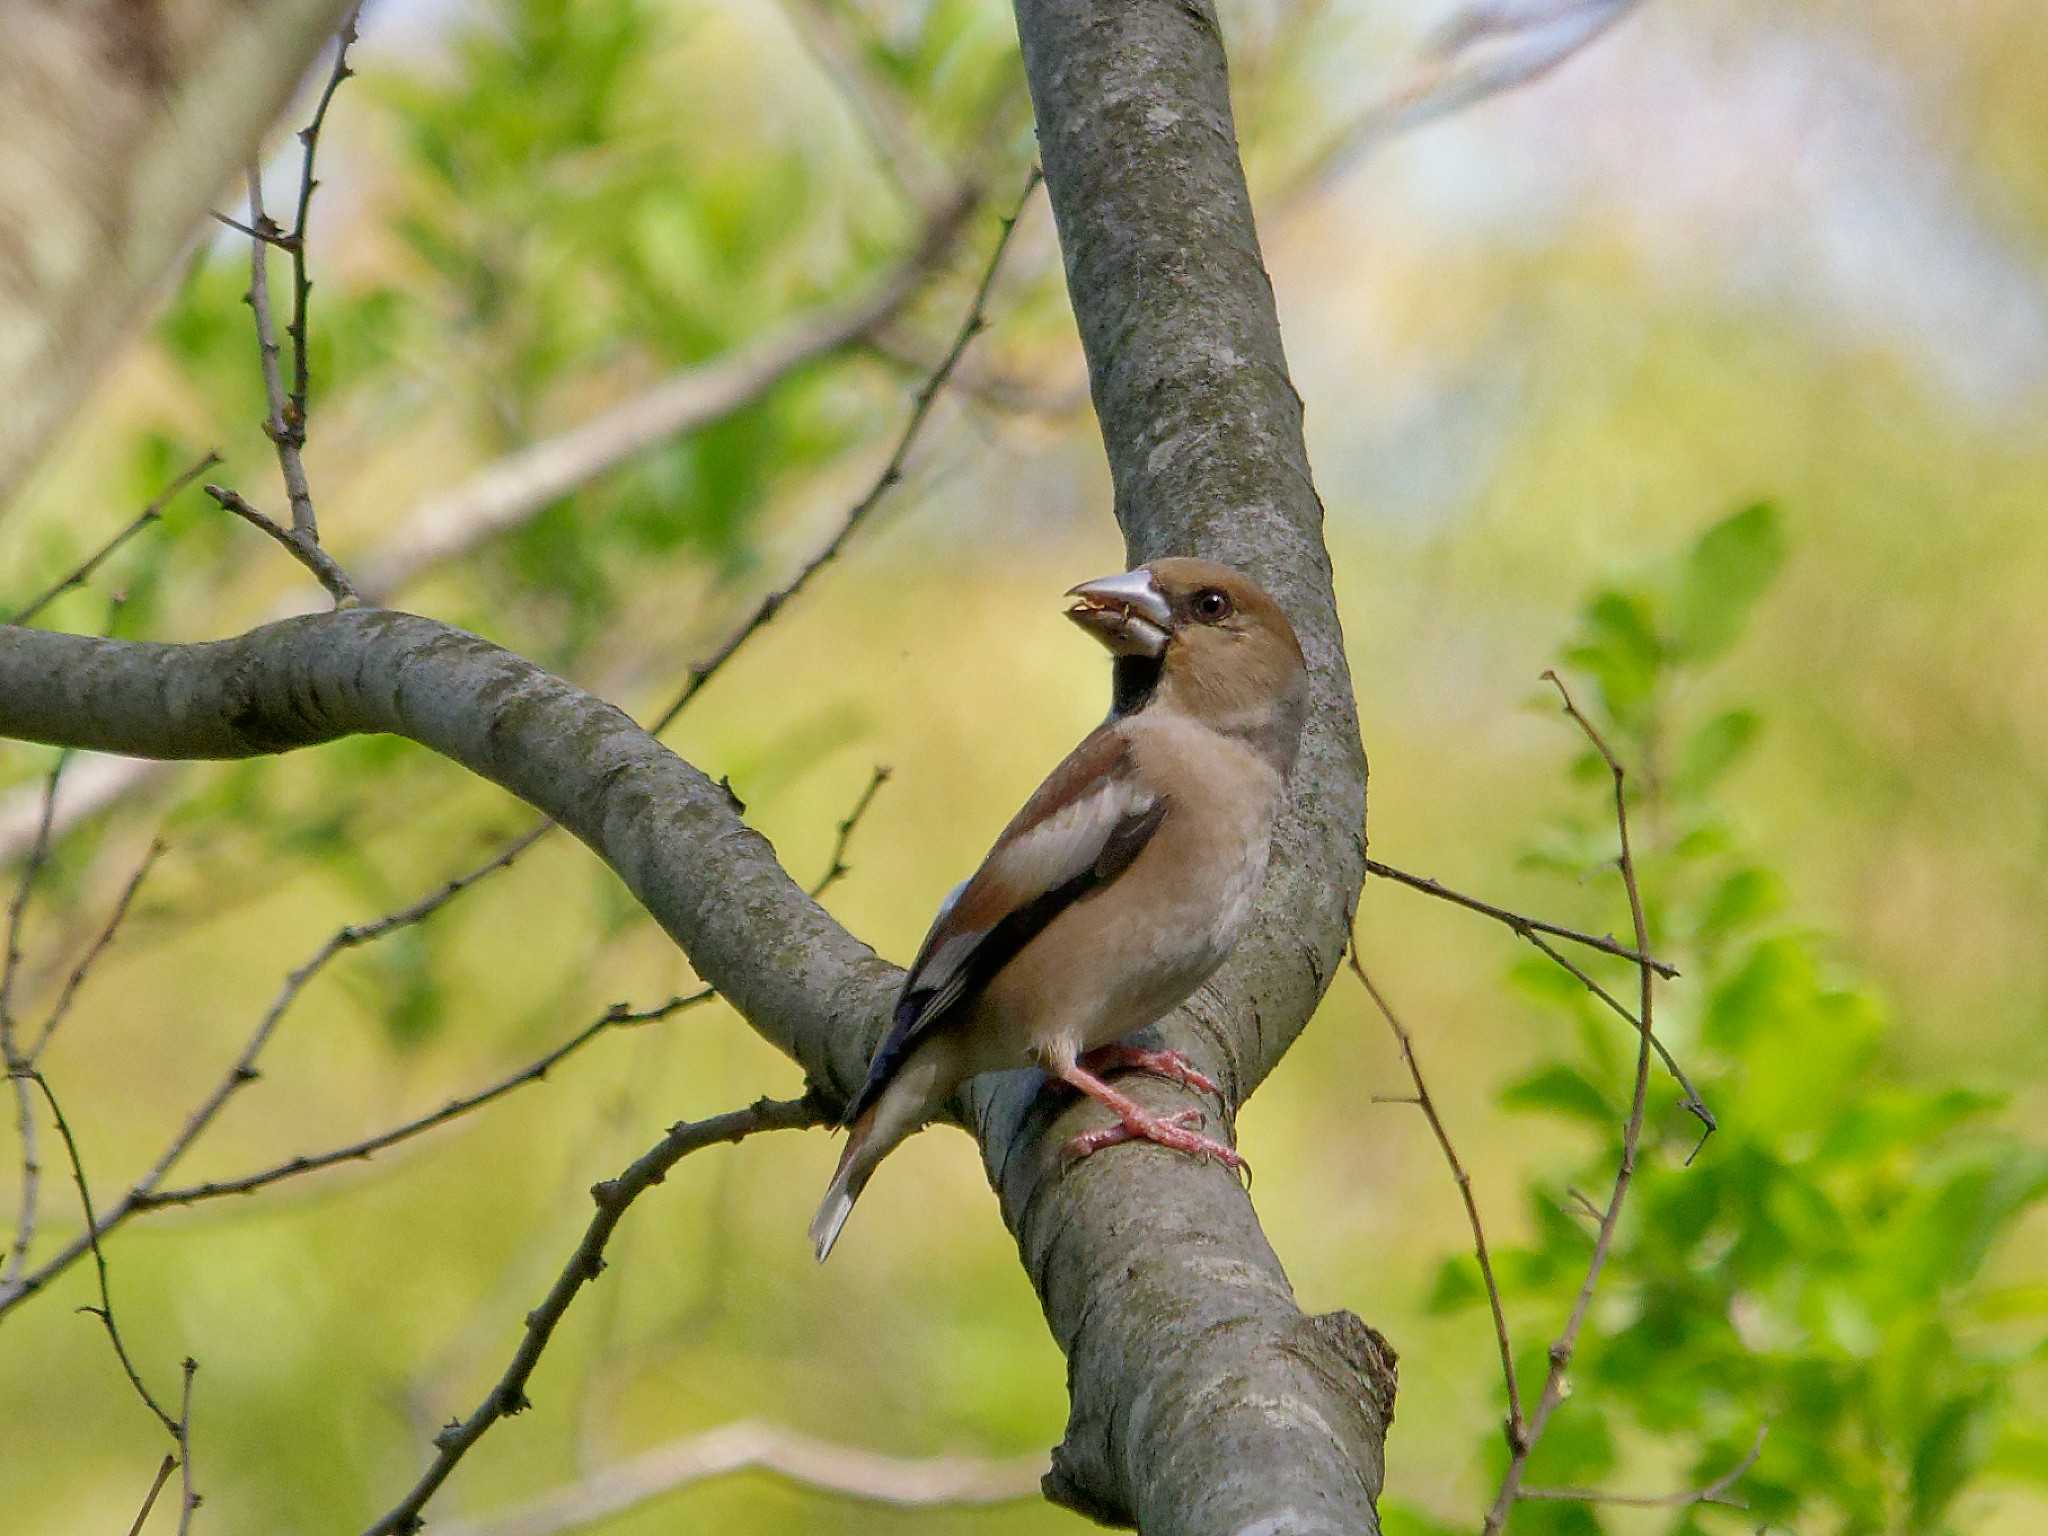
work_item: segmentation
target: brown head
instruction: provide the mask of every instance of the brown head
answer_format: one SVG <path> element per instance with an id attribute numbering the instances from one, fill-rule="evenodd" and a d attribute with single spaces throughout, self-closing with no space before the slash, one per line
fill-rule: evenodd
<path id="1" fill-rule="evenodd" d="M 1218 730 L 1247 738 L 1273 758 L 1284 773 L 1291 766 L 1307 711 L 1307 671 L 1299 642 L 1283 610 L 1259 585 L 1231 567 L 1198 558 L 1172 557 L 1071 589 L 1069 615 L 1117 656 L 1115 712 L 1123 715 L 1158 704 L 1184 713 Z"/>

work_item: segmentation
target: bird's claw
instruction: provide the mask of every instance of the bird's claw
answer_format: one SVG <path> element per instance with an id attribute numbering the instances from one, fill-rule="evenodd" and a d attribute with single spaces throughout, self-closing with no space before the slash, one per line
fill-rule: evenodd
<path id="1" fill-rule="evenodd" d="M 1233 1148 L 1194 1129 L 1206 1119 L 1199 1109 L 1188 1109 L 1166 1115 L 1131 1115 L 1115 1124 L 1078 1134 L 1067 1142 L 1062 1152 L 1067 1161 L 1078 1161 L 1102 1149 L 1128 1141 L 1144 1140 L 1200 1158 L 1210 1158 L 1235 1172 L 1243 1171 L 1249 1177 L 1249 1163 Z"/>

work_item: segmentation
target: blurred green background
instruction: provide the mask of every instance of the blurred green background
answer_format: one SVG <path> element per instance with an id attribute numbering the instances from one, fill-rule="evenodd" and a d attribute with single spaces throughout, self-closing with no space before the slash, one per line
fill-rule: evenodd
<path id="1" fill-rule="evenodd" d="M 1702 1151 L 1660 1074 L 1636 1202 L 1534 1482 L 1651 1490 L 1704 1484 L 1771 1426 L 1742 1511 L 1523 1505 L 1513 1531 L 2035 1532 L 2048 1524 L 2048 1154 L 2038 1128 L 2048 1109 L 2048 132 L 2048 14 L 2030 0 L 1649 3 L 1546 80 L 1395 138 L 1318 185 L 1299 178 L 1320 144 L 1406 78 L 1438 5 L 1244 1 L 1224 6 L 1243 145 L 1315 462 L 1369 753 L 1376 856 L 1559 919 L 1625 932 L 1602 780 L 1535 677 L 1561 665 L 1635 767 L 1657 946 L 1683 966 L 1658 1015 L 1723 1125 Z M 940 275 L 869 341 L 819 359 L 718 425 L 654 450 L 399 593 L 646 714 L 832 528 L 874 475 L 959 318 L 1032 147 L 1012 19 L 994 0 L 513 0 L 457 6 L 382 0 L 330 119 L 314 222 L 312 482 L 329 548 L 367 562 L 433 491 L 891 271 L 956 183 L 988 193 Z M 1043 195 L 1028 206 L 981 336 L 891 496 L 846 554 L 723 672 L 666 739 L 737 791 L 799 879 L 814 877 L 875 763 L 894 765 L 827 905 L 886 957 L 908 959 L 936 902 L 1105 702 L 1101 660 L 1060 618 L 1059 592 L 1123 564 Z M 799 1089 L 795 1070 L 715 1008 L 600 1040 L 540 1085 L 395 1151 L 238 1200 L 148 1215 L 108 1242 L 123 1331 L 160 1392 L 192 1354 L 202 1529 L 357 1530 L 411 1485 L 436 1425 L 471 1411 L 587 1219 L 584 1192 L 672 1121 Z M 941 1130 L 895 1158 L 822 1271 L 801 1236 L 835 1153 L 822 1134 L 703 1152 L 637 1207 L 534 1377 L 534 1410 L 493 1430 L 428 1512 L 474 1520 L 678 1437 L 749 1416 L 903 1456 L 1041 1452 L 1064 1425 L 1063 1370 L 965 1140 Z M 325 935 L 414 899 L 528 823 L 502 793 L 403 743 L 361 739 L 288 759 L 166 772 L 62 839 L 26 924 L 25 1011 L 45 1006 L 153 835 L 170 847 L 47 1059 L 103 1204 L 147 1166 Z M 353 1140 L 512 1070 L 620 999 L 646 1005 L 692 984 L 688 966 L 583 849 L 555 839 L 423 924 L 338 961 L 288 1014 L 255 1082 L 179 1169 L 182 1183 Z M 1241 1123 L 1262 1216 L 1307 1309 L 1354 1308 L 1402 1352 L 1386 1497 L 1390 1531 L 1475 1530 L 1502 1463 L 1500 1374 L 1452 1183 L 1418 1115 L 1387 1031 L 1347 977 Z M 1604 1194 L 1633 1054 L 1623 1030 L 1504 930 L 1377 880 L 1361 904 L 1361 955 L 1408 1022 L 1497 1244 L 1529 1398 L 1589 1246 L 1569 1191 Z M 236 237 L 210 241 L 5 522 L 0 581 L 12 607 L 94 547 L 208 446 L 244 493 L 278 511 Z M 163 1446 L 99 1334 L 87 1265 L 0 1321 L 0 1501 L 19 1530 L 125 1530 Z M 255 624 L 308 585 L 275 549 L 192 493 L 44 621 L 92 630 L 120 590 L 122 635 L 197 641 Z M 606 1523 L 605 1530 L 1077 1531 L 1049 1506 L 887 1511 L 746 1474 L 709 1481 Z M 49 1143 L 43 1256 L 76 1228 Z M 0 773 L 28 785 L 50 754 L 9 747 Z M 269 170 L 273 212 L 296 184 L 289 140 Z"/>

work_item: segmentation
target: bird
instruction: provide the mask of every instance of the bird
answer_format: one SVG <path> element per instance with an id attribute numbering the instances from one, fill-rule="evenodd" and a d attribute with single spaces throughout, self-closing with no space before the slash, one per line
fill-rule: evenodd
<path id="1" fill-rule="evenodd" d="M 1046 778 L 1000 835 L 978 870 L 945 899 L 903 981 L 888 1029 L 842 1119 L 849 1137 L 809 1232 L 819 1262 L 828 1257 L 853 1206 L 884 1156 L 932 1119 L 970 1076 L 1032 1065 L 1111 1110 L 1116 1122 L 1070 1140 L 1069 1158 L 1138 1138 L 1237 1169 L 1245 1165 L 1232 1146 L 1199 1133 L 1200 1110 L 1157 1116 L 1103 1079 L 1105 1070 L 1140 1069 L 1220 1097 L 1216 1085 L 1177 1052 L 1139 1048 L 1126 1038 L 1174 1009 L 1221 965 L 1248 926 L 1265 879 L 1271 836 L 1309 709 L 1309 677 L 1300 642 L 1282 607 L 1246 574 L 1210 560 L 1171 556 L 1069 589 L 1066 615 L 1112 654 L 1112 711 Z"/>

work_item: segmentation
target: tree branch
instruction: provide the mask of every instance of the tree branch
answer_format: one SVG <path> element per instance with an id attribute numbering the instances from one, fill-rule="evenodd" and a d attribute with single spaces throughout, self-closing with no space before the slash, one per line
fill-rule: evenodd
<path id="1" fill-rule="evenodd" d="M 980 199 L 975 189 L 962 188 L 937 209 L 913 252 L 864 296 L 803 313 L 779 328 L 711 362 L 679 370 L 652 387 L 565 432 L 505 456 L 452 489 L 428 499 L 406 516 L 394 537 L 356 563 L 365 600 L 382 603 L 426 574 L 520 526 L 566 494 L 655 445 L 709 425 L 742 409 L 806 365 L 857 340 L 902 310 L 942 263 Z"/>
<path id="2" fill-rule="evenodd" d="M 1650 937 L 1631 847 L 1623 766 L 1592 722 L 1581 713 L 1555 670 L 1542 675 L 1558 689 L 1565 711 L 1606 763 L 1612 779 L 1619 848 L 1618 867 L 1630 905 L 1637 954 L 1645 957 L 1639 965 L 1639 1045 L 1629 1116 L 1623 1130 L 1622 1150 L 1614 1183 L 1599 1223 L 1586 1273 L 1564 1327 L 1548 1349 L 1549 1370 L 1525 1434 L 1511 1445 L 1510 1460 L 1494 1502 L 1485 1519 L 1481 1536 L 1499 1536 L 1520 1494 L 1529 1458 L 1566 1393 L 1566 1378 L 1572 1356 L 1611 1248 L 1635 1169 L 1644 1120 L 1652 1045 L 1655 971 L 1649 962 Z"/>
<path id="3" fill-rule="evenodd" d="M 169 502 L 208 470 L 221 462 L 217 452 L 209 451 L 201 459 L 177 476 L 162 493 L 83 561 L 4 621 L 16 625 L 26 625 L 57 597 L 86 583 L 102 563 L 140 532 L 158 521 Z"/>
<path id="4" fill-rule="evenodd" d="M 295 504 L 294 527 L 286 528 L 255 507 L 238 493 L 221 485 L 209 483 L 203 489 L 219 506 L 248 522 L 280 544 L 314 575 L 339 608 L 357 605 L 361 599 L 343 568 L 318 544 L 317 535 L 301 531 Z"/>
<path id="5" fill-rule="evenodd" d="M 1350 967 L 1393 1032 L 1416 1092 L 1410 1101 L 1423 1113 L 1453 1175 L 1473 1237 L 1475 1254 L 1492 1315 L 1505 1386 L 1507 1407 L 1506 1430 L 1509 1447 L 1520 1447 L 1527 1435 L 1512 1346 L 1501 1293 L 1493 1270 L 1489 1248 L 1470 1177 L 1456 1151 L 1427 1086 L 1409 1033 L 1365 970 L 1354 945 L 1348 956 Z"/>
<path id="6" fill-rule="evenodd" d="M 1256 921 L 1223 970 L 1159 1032 L 1225 1087 L 1230 1114 L 1282 1058 L 1337 971 L 1364 868 L 1365 763 L 1301 424 L 1239 162 L 1218 20 L 1208 0 L 1016 0 L 1018 24 L 1048 186 L 1128 551 L 1133 563 L 1166 554 L 1199 554 L 1237 565 L 1263 584 L 1290 614 L 1310 664 L 1313 704 Z M 1055 1153 L 1064 1136 L 1095 1122 L 1092 1113 L 1022 1072 L 971 1084 L 963 1105 L 1068 1368 L 1073 1412 L 1046 1485 L 1049 1497 L 1103 1520 L 1195 1536 L 1282 1525 L 1294 1536 L 1371 1533 L 1395 1378 L 1392 1349 L 1349 1312 L 1304 1317 L 1244 1191 L 1228 1172 L 1141 1147 L 1062 1170 Z M 1169 1084 L 1131 1084 L 1150 1106 L 1215 1110 Z"/>
<path id="7" fill-rule="evenodd" d="M 475 1522 L 434 1523 L 434 1536 L 548 1536 L 601 1521 L 694 1484 L 744 1471 L 763 1471 L 807 1491 L 895 1508 L 965 1508 L 1038 1499 L 1047 1461 L 1043 1455 L 1004 1461 L 956 1456 L 917 1458 L 896 1457 L 817 1439 L 777 1425 L 742 1421 L 662 1446 L 499 1514 Z"/>
<path id="8" fill-rule="evenodd" d="M 1284 1054 L 1337 969 L 1363 868 L 1364 764 L 1300 424 L 1234 147 L 1225 66 L 1213 9 L 1198 0 L 1020 0 L 1019 25 L 1068 272 L 1131 554 L 1203 553 L 1243 567 L 1288 607 L 1310 660 L 1315 707 L 1257 922 L 1222 974 L 1162 1030 L 1241 1101 Z M 718 991 L 834 1098 L 859 1082 L 899 976 L 802 896 L 714 783 L 595 698 L 473 635 L 403 613 L 350 610 L 284 622 L 208 646 L 166 647 L 17 632 L 0 649 L 0 733 L 161 756 L 240 756 L 314 744 L 353 731 L 395 731 L 443 753 L 541 808 L 601 854 Z M 1298 1536 L 1370 1532 L 1395 1375 L 1386 1344 L 1350 1314 L 1303 1317 L 1242 1189 L 1226 1174 L 1139 1146 L 1062 1170 L 1056 1154 L 1069 1104 L 1020 1072 L 976 1084 L 962 1100 L 1056 1338 L 1068 1354 L 1074 1411 L 1047 1492 L 1101 1517 L 1204 1536 L 1283 1519 Z M 1141 1095 L 1173 1103 L 1176 1089 L 1143 1084 Z"/>
<path id="9" fill-rule="evenodd" d="M 0 503 L 10 497 L 56 429 L 132 332 L 228 176 L 248 158 L 352 0 L 279 0 L 256 8 L 229 0 L 191 0 L 172 15 L 159 6 L 10 7 L 8 48 L 0 49 L 0 100 L 10 103 L 10 154 L 0 178 L 0 228 L 35 232 L 34 242 L 0 245 L 0 401 Z"/>
<path id="10" fill-rule="evenodd" d="M 1695 1504 L 1713 1504 L 1733 1508 L 1747 1508 L 1745 1501 L 1729 1496 L 1729 1491 L 1760 1459 L 1769 1425 L 1760 1425 L 1750 1447 L 1741 1458 L 1725 1472 L 1699 1488 L 1660 1494 L 1637 1494 L 1619 1493 L 1588 1487 L 1523 1487 L 1518 1496 L 1524 1500 L 1609 1504 L 1631 1507 L 1661 1508 L 1683 1507 Z"/>

